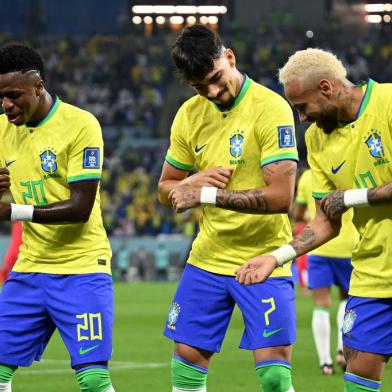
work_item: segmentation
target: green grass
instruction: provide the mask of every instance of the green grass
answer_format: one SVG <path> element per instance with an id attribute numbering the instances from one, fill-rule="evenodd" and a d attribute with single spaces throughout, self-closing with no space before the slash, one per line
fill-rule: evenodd
<path id="1" fill-rule="evenodd" d="M 115 309 L 114 350 L 111 365 L 112 381 L 117 392 L 171 392 L 169 363 L 172 351 L 172 342 L 162 336 L 162 330 L 176 285 L 169 283 L 152 283 L 150 284 L 117 284 L 115 290 Z M 215 357 L 209 371 L 208 392 L 241 392 L 260 391 L 256 377 L 251 353 L 238 348 L 243 328 L 240 314 L 235 312 L 221 353 Z M 293 379 L 296 392 L 320 392 L 343 391 L 342 373 L 338 370 L 337 374 L 331 377 L 320 377 L 317 358 L 313 344 L 310 323 L 312 309 L 311 298 L 299 295 L 297 299 L 297 322 L 298 328 L 293 360 Z M 13 392 L 70 392 L 79 390 L 73 372 L 69 367 L 68 355 L 57 333 L 48 346 L 41 363 L 35 364 L 31 368 L 19 368 L 13 380 Z M 383 382 L 382 391 L 387 392 L 392 384 L 392 371 L 387 369 Z M 332 320 L 335 320 L 336 305 L 332 311 Z M 336 327 L 333 322 L 333 338 L 336 334 Z"/>

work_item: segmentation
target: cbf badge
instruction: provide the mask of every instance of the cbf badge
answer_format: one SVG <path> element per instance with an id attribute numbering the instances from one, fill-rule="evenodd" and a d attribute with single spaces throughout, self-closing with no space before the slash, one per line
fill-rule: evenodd
<path id="1" fill-rule="evenodd" d="M 377 158 L 383 158 L 384 156 L 384 149 L 382 144 L 381 137 L 378 133 L 374 132 L 367 138 L 366 143 L 369 149 L 369 151 L 372 157 Z"/>
<path id="2" fill-rule="evenodd" d="M 344 318 L 342 329 L 343 334 L 346 335 L 352 330 L 354 324 L 357 317 L 355 311 L 351 310 L 347 311 L 346 312 Z"/>
<path id="3" fill-rule="evenodd" d="M 169 310 L 168 319 L 167 318 L 168 323 L 167 327 L 174 330 L 176 329 L 175 325 L 178 320 L 180 311 L 181 311 L 181 308 L 179 304 L 175 302 L 173 302 Z"/>
<path id="4" fill-rule="evenodd" d="M 52 151 L 48 149 L 46 150 L 40 154 L 41 164 L 42 169 L 46 172 L 50 174 L 53 174 L 57 169 L 57 167 L 56 154 Z"/>
<path id="5" fill-rule="evenodd" d="M 293 127 L 291 126 L 280 126 L 279 128 L 278 126 L 278 131 L 279 147 L 282 148 L 290 148 L 295 147 L 295 141 Z"/>
<path id="6" fill-rule="evenodd" d="M 99 169 L 100 167 L 100 149 L 95 147 L 89 147 L 91 148 L 86 148 L 84 149 L 83 160 L 83 169 Z"/>
<path id="7" fill-rule="evenodd" d="M 242 135 L 240 131 L 237 131 L 230 139 L 230 154 L 236 159 L 242 155 L 243 149 L 244 136 Z"/>

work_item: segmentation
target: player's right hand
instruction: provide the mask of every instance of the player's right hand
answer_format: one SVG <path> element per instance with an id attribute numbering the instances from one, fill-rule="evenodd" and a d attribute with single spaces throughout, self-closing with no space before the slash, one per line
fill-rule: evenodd
<path id="1" fill-rule="evenodd" d="M 249 285 L 260 283 L 264 282 L 271 274 L 277 266 L 277 260 L 272 256 L 258 256 L 250 260 L 235 271 L 236 279 L 240 284 Z"/>
<path id="2" fill-rule="evenodd" d="M 207 170 L 196 173 L 188 177 L 181 181 L 181 185 L 188 185 L 196 187 L 201 187 L 205 186 L 216 187 L 221 189 L 225 189 L 231 177 L 233 172 L 233 168 L 225 168 L 215 167 Z"/>
<path id="3" fill-rule="evenodd" d="M 2 167 L 1 169 L 0 167 L 0 197 L 4 192 L 10 188 L 10 184 L 9 171 L 6 167 Z"/>

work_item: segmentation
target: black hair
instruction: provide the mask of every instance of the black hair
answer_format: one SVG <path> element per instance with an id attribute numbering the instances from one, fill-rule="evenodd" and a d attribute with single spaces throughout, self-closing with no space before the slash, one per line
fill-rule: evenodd
<path id="1" fill-rule="evenodd" d="M 174 63 L 181 76 L 187 81 L 194 79 L 203 79 L 214 67 L 213 61 L 221 56 L 223 45 L 219 35 L 202 25 L 196 24 L 196 25 L 185 27 L 176 39 L 172 47 L 171 54 Z"/>
<path id="2" fill-rule="evenodd" d="M 39 71 L 41 77 L 45 82 L 45 69 L 43 61 L 39 53 L 29 46 L 21 44 L 10 44 L 0 48 L 0 74 L 5 74 L 11 72 L 17 72 L 19 71 L 23 73 L 27 72 L 31 70 L 35 70 Z"/>

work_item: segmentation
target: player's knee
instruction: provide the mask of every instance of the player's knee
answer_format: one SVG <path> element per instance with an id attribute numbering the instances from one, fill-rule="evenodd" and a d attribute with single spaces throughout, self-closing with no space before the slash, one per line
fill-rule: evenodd
<path id="1" fill-rule="evenodd" d="M 77 374 L 77 379 L 81 392 L 109 392 L 114 391 L 112 386 L 109 372 L 107 369 L 97 368 L 89 368 L 85 370 L 81 369 Z"/>
<path id="2" fill-rule="evenodd" d="M 256 364 L 256 371 L 258 375 L 262 388 L 264 392 L 287 392 L 292 391 L 291 371 L 291 367 L 289 363 L 282 361 L 264 361 Z"/>
<path id="3" fill-rule="evenodd" d="M 206 383 L 207 381 L 208 369 L 202 367 L 187 361 L 178 356 L 174 356 L 171 363 L 172 381 L 174 388 L 182 390 L 186 390 L 201 391 L 205 390 Z"/>

